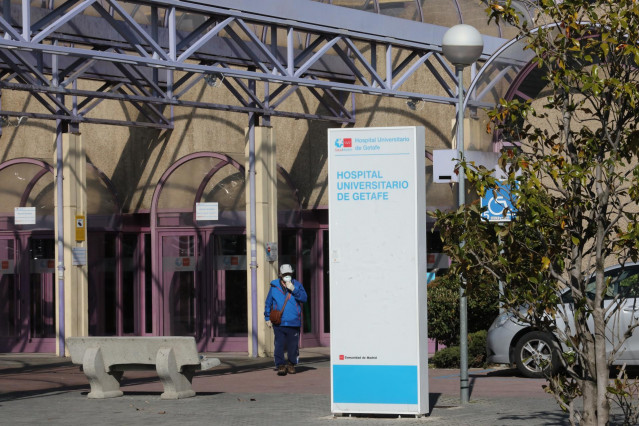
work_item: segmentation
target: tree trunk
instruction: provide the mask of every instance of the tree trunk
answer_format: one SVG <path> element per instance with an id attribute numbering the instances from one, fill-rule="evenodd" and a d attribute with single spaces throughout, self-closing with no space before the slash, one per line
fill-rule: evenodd
<path id="1" fill-rule="evenodd" d="M 594 335 L 595 339 L 595 361 L 596 367 L 594 372 L 596 376 L 597 392 L 596 408 L 597 412 L 597 425 L 601 426 L 608 425 L 609 421 L 610 406 L 606 390 L 609 380 L 609 369 L 606 356 L 605 337 L 605 327 L 603 307 L 597 307 L 593 313 L 594 325 L 595 331 Z"/>
<path id="2" fill-rule="evenodd" d="M 610 188 L 603 185 L 603 168 L 602 164 L 604 156 L 603 151 L 600 155 L 601 162 L 595 168 L 596 181 L 595 185 L 597 198 L 596 211 L 596 220 L 597 226 L 595 240 L 596 286 L 596 292 L 593 311 L 594 335 L 595 367 L 594 373 L 597 386 L 597 425 L 608 425 L 609 419 L 610 406 L 607 396 L 607 387 L 609 380 L 609 367 L 606 354 L 606 325 L 604 303 L 604 294 L 606 290 L 606 282 L 604 273 L 606 234 L 607 225 L 606 214 L 610 192 Z M 608 169 L 608 173 L 613 172 Z"/>
<path id="3" fill-rule="evenodd" d="M 598 425 L 596 404 L 597 400 L 597 392 L 596 383 L 591 380 L 584 380 L 582 385 L 583 399 L 583 407 L 582 418 L 579 424 L 586 426 L 586 425 L 591 426 Z"/>

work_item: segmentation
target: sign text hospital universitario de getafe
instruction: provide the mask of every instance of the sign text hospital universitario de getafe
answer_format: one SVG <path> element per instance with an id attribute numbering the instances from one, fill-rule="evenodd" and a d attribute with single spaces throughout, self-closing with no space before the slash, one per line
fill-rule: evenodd
<path id="1" fill-rule="evenodd" d="M 392 127 L 382 128 L 329 129 L 328 140 L 329 162 L 329 225 L 331 333 L 331 403 L 333 413 L 424 414 L 428 412 L 428 387 L 426 301 L 425 131 L 423 127 Z"/>

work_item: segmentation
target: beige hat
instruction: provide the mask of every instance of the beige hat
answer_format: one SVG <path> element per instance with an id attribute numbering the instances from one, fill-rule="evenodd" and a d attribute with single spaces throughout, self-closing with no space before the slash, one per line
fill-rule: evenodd
<path id="1" fill-rule="evenodd" d="M 291 265 L 289 264 L 284 264 L 280 266 L 280 274 L 283 275 L 288 273 L 292 274 L 293 273 L 293 269 Z"/>

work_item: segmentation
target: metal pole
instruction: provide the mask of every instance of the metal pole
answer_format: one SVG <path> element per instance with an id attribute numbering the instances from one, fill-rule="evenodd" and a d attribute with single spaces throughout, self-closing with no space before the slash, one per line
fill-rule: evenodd
<path id="1" fill-rule="evenodd" d="M 255 358 L 258 356 L 257 346 L 258 344 L 258 337 L 257 333 L 258 321 L 257 296 L 257 253 L 256 230 L 256 198 L 255 165 L 256 161 L 255 156 L 255 127 L 257 116 L 254 112 L 248 114 L 249 120 L 249 182 L 250 204 L 250 258 L 251 280 L 252 331 L 252 351 L 251 356 Z M 254 93 L 255 91 L 255 81 L 249 81 L 249 89 Z"/>
<path id="2" fill-rule="evenodd" d="M 58 323 L 59 337 L 59 356 L 65 356 L 65 292 L 64 286 L 65 282 L 64 277 L 64 245 L 63 232 L 64 228 L 63 207 L 63 170 L 62 139 L 62 128 L 63 124 L 62 120 L 56 120 L 56 166 L 57 206 L 58 237 L 57 235 L 58 249 L 58 303 L 59 319 Z"/>
<path id="3" fill-rule="evenodd" d="M 463 285 L 460 288 L 460 386 L 460 398 L 461 404 L 466 404 L 469 400 L 468 358 L 468 353 L 467 336 L 468 332 L 467 327 L 467 299 L 466 292 Z M 463 86 L 463 66 L 456 65 L 456 69 L 458 84 L 457 127 L 456 142 L 457 148 L 461 160 L 464 155 L 464 114 L 463 103 L 464 99 Z M 458 193 L 459 206 L 465 205 L 465 173 L 461 170 L 459 174 Z"/>
<path id="4" fill-rule="evenodd" d="M 57 198 L 57 226 L 58 264 L 57 268 L 58 274 L 58 333 L 59 339 L 58 343 L 60 356 L 65 356 L 65 308 L 64 251 L 64 210 L 63 205 L 64 201 L 63 194 L 63 159 L 62 138 L 64 122 L 59 119 L 56 122 L 56 176 Z M 58 87 L 59 81 L 58 56 L 53 54 L 52 59 L 52 82 L 54 87 Z M 63 100 L 62 96 L 58 94 L 58 99 Z"/>

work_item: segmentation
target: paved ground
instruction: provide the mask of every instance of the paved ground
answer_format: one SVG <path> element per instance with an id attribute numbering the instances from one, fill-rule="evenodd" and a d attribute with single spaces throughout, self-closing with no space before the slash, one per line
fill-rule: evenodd
<path id="1" fill-rule="evenodd" d="M 0 424 L 59 425 L 108 425 L 112 424 L 169 425 L 323 425 L 327 426 L 370 425 L 568 425 L 567 417 L 541 388 L 545 380 L 525 379 L 511 369 L 470 369 L 471 401 L 461 407 L 459 401 L 459 370 L 429 370 L 430 414 L 421 418 L 394 418 L 375 416 L 333 417 L 330 405 L 330 377 L 328 348 L 303 349 L 298 374 L 279 378 L 274 372 L 272 360 L 248 358 L 238 354 L 216 354 L 222 361 L 222 365 L 197 375 L 193 383 L 197 397 L 172 401 L 159 399 L 162 387 L 154 372 L 126 372 L 122 385 L 124 397 L 100 400 L 87 400 L 88 382 L 83 373 L 67 359 L 44 355 L 10 354 L 0 355 Z"/>

